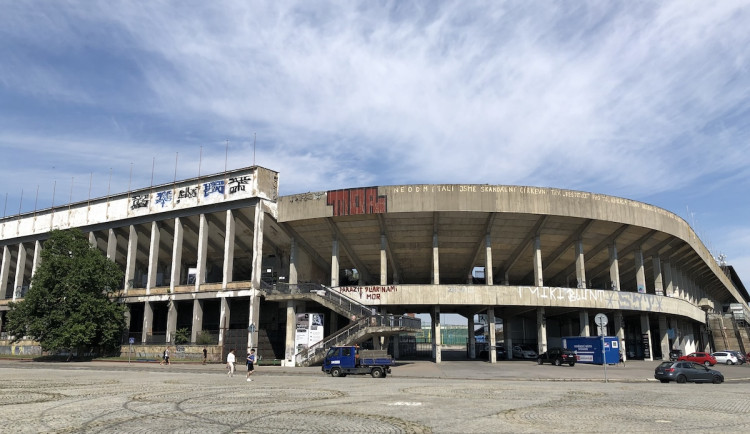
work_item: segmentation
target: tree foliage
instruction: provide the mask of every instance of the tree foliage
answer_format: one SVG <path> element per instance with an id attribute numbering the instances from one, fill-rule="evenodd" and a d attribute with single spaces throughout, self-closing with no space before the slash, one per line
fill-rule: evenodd
<path id="1" fill-rule="evenodd" d="M 105 257 L 100 250 L 90 245 L 85 235 L 78 229 L 64 230 L 53 230 L 43 246 L 40 263 L 32 277 L 30 288 L 22 301 L 10 304 L 7 331 L 18 341 L 25 336 L 38 342 L 45 351 L 84 349 L 93 348 L 105 352 L 118 347 L 125 325 L 125 306 L 110 297 L 122 286 L 123 274 L 117 265 Z"/>

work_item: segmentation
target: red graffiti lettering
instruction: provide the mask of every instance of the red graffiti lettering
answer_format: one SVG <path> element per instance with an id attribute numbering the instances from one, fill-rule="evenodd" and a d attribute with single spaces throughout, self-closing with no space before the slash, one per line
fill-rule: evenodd
<path id="1" fill-rule="evenodd" d="M 333 206 L 333 215 L 338 216 L 385 213 L 387 209 L 386 196 L 377 194 L 377 187 L 362 188 L 327 191 L 327 205 Z"/>

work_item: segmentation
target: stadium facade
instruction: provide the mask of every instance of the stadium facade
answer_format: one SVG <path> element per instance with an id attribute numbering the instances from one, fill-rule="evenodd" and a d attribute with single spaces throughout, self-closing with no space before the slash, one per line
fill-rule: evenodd
<path id="1" fill-rule="evenodd" d="M 520 186 L 444 184 L 376 186 L 278 196 L 278 172 L 253 166 L 0 219 L 0 310 L 4 324 L 9 301 L 23 299 L 50 229 L 78 228 L 88 234 L 90 242 L 121 267 L 125 275 L 120 298 L 129 308 L 128 337 L 140 346 L 174 341 L 176 330 L 187 330 L 193 343 L 215 336 L 216 344 L 257 347 L 266 355 L 291 365 L 301 363 L 298 331 L 300 318 L 311 313 L 321 314 L 323 336 L 346 335 L 352 340 L 391 335 L 392 352 L 399 353 L 399 333 L 409 329 L 398 315 L 420 313 L 432 316 L 432 359 L 441 362 L 440 314 L 463 315 L 469 323 L 466 339 L 470 358 L 476 357 L 474 329 L 481 325 L 501 322 L 505 347 L 526 343 L 541 351 L 560 344 L 563 336 L 596 336 L 595 314 L 607 315 L 606 334 L 619 337 L 619 344 L 630 357 L 648 359 L 666 357 L 671 347 L 689 351 L 713 347 L 709 315 L 722 313 L 731 305 L 747 313 L 747 301 L 688 224 L 674 213 L 645 203 L 589 192 Z M 355 335 L 351 329 L 360 320 L 373 325 L 380 326 Z M 496 345 L 495 333 L 488 333 L 489 345 Z"/>

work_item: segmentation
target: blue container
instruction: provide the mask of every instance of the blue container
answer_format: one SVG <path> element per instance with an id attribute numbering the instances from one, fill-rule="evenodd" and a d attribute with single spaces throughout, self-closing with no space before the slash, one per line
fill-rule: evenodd
<path id="1" fill-rule="evenodd" d="M 617 337 L 610 336 L 600 337 L 602 336 L 592 337 L 569 336 L 562 338 L 562 343 L 564 347 L 574 351 L 577 355 L 579 363 L 599 364 L 603 364 L 603 357 L 606 357 L 606 363 L 611 364 L 617 364 L 619 361 L 619 356 L 620 352 L 619 341 Z M 604 355 L 602 352 L 602 342 L 604 345 Z"/>

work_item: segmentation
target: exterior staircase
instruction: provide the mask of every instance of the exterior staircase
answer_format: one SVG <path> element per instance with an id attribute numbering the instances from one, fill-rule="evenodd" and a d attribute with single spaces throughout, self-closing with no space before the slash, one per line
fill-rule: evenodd
<path id="1" fill-rule="evenodd" d="M 383 337 L 406 332 L 417 332 L 421 330 L 421 319 L 404 316 L 383 315 L 375 313 L 373 309 L 322 285 L 313 283 L 293 284 L 281 284 L 269 285 L 264 283 L 261 288 L 267 301 L 298 300 L 307 300 L 314 301 L 351 320 L 349 325 L 326 337 L 322 340 L 297 354 L 295 362 L 296 366 L 309 366 L 322 362 L 326 351 L 330 346 L 349 345 L 354 345 L 375 337 Z"/>
<path id="2" fill-rule="evenodd" d="M 747 322 L 743 319 L 738 320 L 733 313 L 727 314 L 709 314 L 709 329 L 711 334 L 714 351 L 729 349 L 727 350 L 737 350 L 745 354 L 750 348 L 750 342 Z"/>

